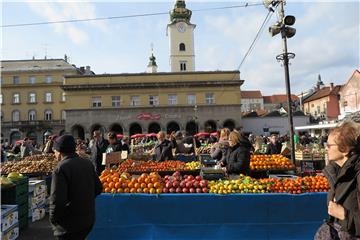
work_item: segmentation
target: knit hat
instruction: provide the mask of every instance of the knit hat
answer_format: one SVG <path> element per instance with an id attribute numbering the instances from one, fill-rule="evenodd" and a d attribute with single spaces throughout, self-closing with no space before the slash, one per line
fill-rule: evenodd
<path id="1" fill-rule="evenodd" d="M 74 137 L 70 135 L 64 135 L 57 138 L 56 139 L 54 143 L 53 149 L 59 152 L 64 153 L 74 153 L 76 150 L 76 143 Z"/>

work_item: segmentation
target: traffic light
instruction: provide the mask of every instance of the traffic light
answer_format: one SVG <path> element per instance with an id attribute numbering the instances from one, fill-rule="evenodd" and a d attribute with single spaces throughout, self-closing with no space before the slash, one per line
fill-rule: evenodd
<path id="1" fill-rule="evenodd" d="M 294 36 L 296 32 L 296 29 L 292 27 L 288 27 L 291 26 L 295 23 L 296 19 L 295 17 L 291 15 L 286 15 L 283 20 L 284 28 L 284 33 L 287 38 L 290 38 Z"/>

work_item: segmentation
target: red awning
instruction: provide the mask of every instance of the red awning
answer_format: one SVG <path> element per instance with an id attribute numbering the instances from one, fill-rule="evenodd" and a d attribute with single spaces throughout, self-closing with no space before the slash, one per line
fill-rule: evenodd
<path id="1" fill-rule="evenodd" d="M 208 136 L 211 134 L 207 132 L 200 132 L 194 135 L 195 137 Z"/>
<path id="2" fill-rule="evenodd" d="M 213 136 L 218 136 L 219 135 L 218 132 L 214 132 L 209 135 Z"/>
<path id="3" fill-rule="evenodd" d="M 135 134 L 130 137 L 132 138 L 138 138 L 146 136 L 146 134 Z"/>
<path id="4" fill-rule="evenodd" d="M 122 134 L 117 134 L 116 137 L 120 139 L 124 137 L 124 135 Z"/>
<path id="5" fill-rule="evenodd" d="M 156 137 L 158 135 L 155 133 L 149 133 L 145 135 L 148 137 Z"/>

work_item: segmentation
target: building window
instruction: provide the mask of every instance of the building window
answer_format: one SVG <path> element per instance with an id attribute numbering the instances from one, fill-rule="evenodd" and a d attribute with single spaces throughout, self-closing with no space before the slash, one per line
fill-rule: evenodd
<path id="1" fill-rule="evenodd" d="M 61 99 L 62 102 L 65 102 L 66 100 L 66 96 L 65 92 L 62 92 Z"/>
<path id="2" fill-rule="evenodd" d="M 180 64 L 180 71 L 186 71 L 186 61 L 181 61 Z"/>
<path id="3" fill-rule="evenodd" d="M 149 105 L 154 106 L 160 105 L 159 104 L 159 97 L 156 95 L 150 95 L 149 98 Z"/>
<path id="4" fill-rule="evenodd" d="M 13 76 L 13 84 L 19 84 L 20 82 L 20 77 L 18 76 Z"/>
<path id="5" fill-rule="evenodd" d="M 102 103 L 101 101 L 101 97 L 99 96 L 94 96 L 96 97 L 92 97 L 92 107 L 96 108 L 97 107 L 101 107 Z"/>
<path id="6" fill-rule="evenodd" d="M 46 93 L 45 94 L 45 102 L 50 103 L 52 102 L 52 93 L 48 92 Z"/>
<path id="7" fill-rule="evenodd" d="M 312 109 L 314 106 L 314 104 L 311 104 Z"/>
<path id="8" fill-rule="evenodd" d="M 177 95 L 171 94 L 169 95 L 168 96 L 168 104 L 171 105 L 176 105 L 177 103 Z"/>
<path id="9" fill-rule="evenodd" d="M 66 112 L 67 111 L 63 110 L 61 112 L 61 120 L 66 120 Z"/>
<path id="10" fill-rule="evenodd" d="M 140 97 L 138 96 L 131 96 L 130 101 L 130 105 L 133 106 L 139 106 L 140 104 Z"/>
<path id="11" fill-rule="evenodd" d="M 0 97 L 0 104 L 3 104 L 3 94 L 1 92 Z"/>
<path id="12" fill-rule="evenodd" d="M 179 51 L 185 51 L 186 49 L 185 48 L 185 44 L 184 43 L 180 43 L 179 46 Z"/>
<path id="13" fill-rule="evenodd" d="M 36 77 L 34 76 L 29 76 L 29 79 L 28 80 L 29 84 L 35 84 L 36 82 Z"/>
<path id="14" fill-rule="evenodd" d="M 13 104 L 19 104 L 20 102 L 20 94 L 18 93 L 14 93 L 13 96 Z"/>
<path id="15" fill-rule="evenodd" d="M 0 113 L 0 118 L 2 122 L 4 119 L 4 115 L 2 111 Z"/>
<path id="16" fill-rule="evenodd" d="M 28 100 L 29 103 L 36 103 L 36 93 L 29 93 Z"/>
<path id="17" fill-rule="evenodd" d="M 188 94 L 187 97 L 187 101 L 188 105 L 195 105 L 196 103 L 196 95 L 194 94 Z"/>
<path id="18" fill-rule="evenodd" d="M 15 122 L 20 121 L 20 112 L 18 110 L 14 110 L 12 113 L 12 121 Z"/>
<path id="19" fill-rule="evenodd" d="M 34 110 L 30 110 L 28 113 L 28 120 L 31 121 L 35 121 L 36 119 L 36 111 Z"/>
<path id="20" fill-rule="evenodd" d="M 205 100 L 206 104 L 213 104 L 215 103 L 214 94 L 212 93 L 206 93 L 205 96 Z"/>
<path id="21" fill-rule="evenodd" d="M 45 83 L 52 83 L 52 76 L 50 75 L 46 76 L 45 77 Z"/>
<path id="22" fill-rule="evenodd" d="M 119 107 L 121 104 L 121 96 L 112 96 L 112 107 Z"/>
<path id="23" fill-rule="evenodd" d="M 52 110 L 45 110 L 44 115 L 44 120 L 47 121 L 51 121 L 52 119 Z"/>

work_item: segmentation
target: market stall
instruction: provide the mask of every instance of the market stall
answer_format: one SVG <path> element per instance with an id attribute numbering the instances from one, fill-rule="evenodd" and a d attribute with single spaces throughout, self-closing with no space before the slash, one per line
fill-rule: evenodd
<path id="1" fill-rule="evenodd" d="M 288 194 L 233 194 L 227 195 L 207 194 L 111 194 L 106 193 L 97 197 L 96 204 L 96 223 L 88 239 L 240 239 L 297 239 L 312 239 L 317 229 L 327 216 L 326 201 L 326 193 L 307 193 L 298 195 Z"/>

